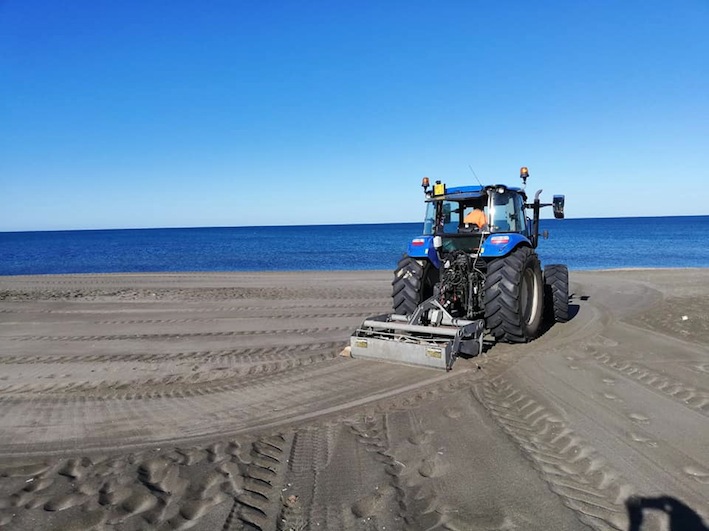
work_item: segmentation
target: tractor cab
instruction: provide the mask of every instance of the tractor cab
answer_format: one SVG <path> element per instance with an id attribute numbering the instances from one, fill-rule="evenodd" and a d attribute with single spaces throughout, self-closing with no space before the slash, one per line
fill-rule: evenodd
<path id="1" fill-rule="evenodd" d="M 530 226 L 525 217 L 524 210 L 526 196 L 523 190 L 500 185 L 486 186 L 471 186 L 446 189 L 445 185 L 436 182 L 431 192 L 427 193 L 427 204 L 423 235 L 440 237 L 441 251 L 448 252 L 459 250 L 476 253 L 489 234 L 500 233 L 516 233 L 528 237 Z"/>

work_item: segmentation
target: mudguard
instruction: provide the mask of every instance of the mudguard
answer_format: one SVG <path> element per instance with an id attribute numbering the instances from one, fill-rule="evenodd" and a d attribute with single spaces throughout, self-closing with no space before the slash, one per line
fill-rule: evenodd
<path id="1" fill-rule="evenodd" d="M 408 256 L 415 258 L 424 258 L 429 260 L 437 269 L 440 268 L 440 261 L 433 243 L 433 236 L 421 236 L 414 239 L 409 243 L 407 251 Z"/>
<path id="2" fill-rule="evenodd" d="M 532 247 L 530 240 L 524 235 L 517 233 L 493 233 L 486 238 L 481 248 L 480 256 L 484 258 L 497 258 L 509 254 L 512 250 L 521 245 Z"/>
<path id="3" fill-rule="evenodd" d="M 516 233 L 495 233 L 488 236 L 485 240 L 481 248 L 480 256 L 484 258 L 498 258 L 508 254 L 519 245 L 532 246 L 530 240 L 522 234 Z M 410 242 L 407 249 L 407 255 L 413 258 L 428 259 L 436 268 L 440 268 L 441 264 L 437 253 L 433 243 L 433 236 L 419 236 Z"/>

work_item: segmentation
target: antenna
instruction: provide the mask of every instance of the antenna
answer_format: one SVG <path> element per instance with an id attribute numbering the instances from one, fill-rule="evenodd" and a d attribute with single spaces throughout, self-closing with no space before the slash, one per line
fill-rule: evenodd
<path id="1" fill-rule="evenodd" d="M 470 164 L 468 165 L 470 170 L 482 188 L 484 188 L 484 186 L 474 171 L 471 165 Z"/>

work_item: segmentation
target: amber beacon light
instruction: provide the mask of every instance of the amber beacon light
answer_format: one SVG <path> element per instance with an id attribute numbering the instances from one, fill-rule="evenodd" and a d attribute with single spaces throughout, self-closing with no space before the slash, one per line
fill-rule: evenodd
<path id="1" fill-rule="evenodd" d="M 526 167 L 521 167 L 520 170 L 520 177 L 525 185 L 526 185 L 526 181 L 529 176 L 528 168 Z"/>

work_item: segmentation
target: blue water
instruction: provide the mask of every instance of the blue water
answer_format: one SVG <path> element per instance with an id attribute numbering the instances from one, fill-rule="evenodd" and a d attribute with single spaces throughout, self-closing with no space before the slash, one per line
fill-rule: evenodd
<path id="1" fill-rule="evenodd" d="M 393 269 L 410 240 L 420 234 L 422 224 L 418 223 L 388 224 L 265 227 L 155 229 L 31 232 L 0 232 L 0 275 L 124 272 L 233 271 Z M 540 241 L 538 252 L 543 263 L 565 263 L 572 269 L 594 269 L 640 267 L 709 267 L 709 216 L 679 217 L 541 220 L 541 229 L 549 230 L 549 239 Z"/>

